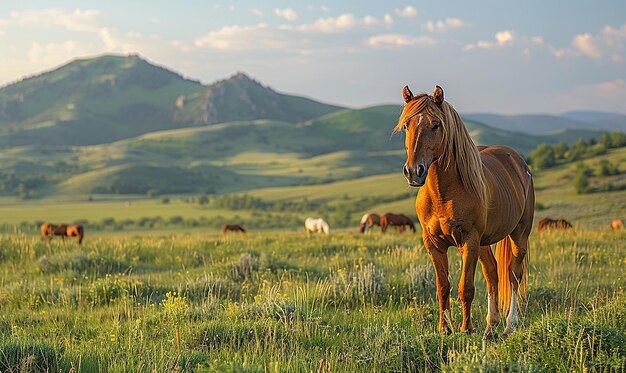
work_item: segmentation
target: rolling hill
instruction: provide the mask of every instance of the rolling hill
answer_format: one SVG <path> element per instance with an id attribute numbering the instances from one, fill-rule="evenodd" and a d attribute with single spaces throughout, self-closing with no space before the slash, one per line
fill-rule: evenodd
<path id="1" fill-rule="evenodd" d="M 542 135 L 559 134 L 567 136 L 569 130 L 574 134 L 568 137 L 584 134 L 584 137 L 597 136 L 597 132 L 602 131 L 626 131 L 626 116 L 606 113 L 602 114 L 595 114 L 591 112 L 570 112 L 559 116 L 543 114 L 507 115 L 492 114 L 488 113 L 467 114 L 463 115 L 464 118 L 484 123 L 492 127 L 507 131 L 518 132 L 535 135 Z"/>
<path id="2" fill-rule="evenodd" d="M 98 57 L 76 60 L 58 68 L 0 88 L 0 195 L 19 195 L 29 198 L 57 195 L 175 193 L 225 193 L 253 190 L 258 188 L 322 184 L 388 173 L 404 161 L 403 134 L 391 135 L 391 130 L 401 111 L 401 106 L 386 105 L 355 109 L 348 109 L 278 92 L 241 73 L 207 86 L 149 62 L 136 55 L 124 56 L 106 55 Z M 464 116 L 465 123 L 476 143 L 484 145 L 502 144 L 527 154 L 540 143 L 573 142 L 580 138 L 599 137 L 599 131 L 589 130 L 590 124 L 563 117 L 532 115 L 508 117 L 487 114 Z M 608 115 L 586 115 L 592 121 L 620 118 Z"/>
<path id="3" fill-rule="evenodd" d="M 236 120 L 267 119 L 301 121 L 322 115 L 342 108 L 317 102 L 305 98 L 281 94 L 260 84 L 242 73 L 208 86 L 184 78 L 180 75 L 162 67 L 152 64 L 136 55 L 124 56 L 107 55 L 99 57 L 75 60 L 55 70 L 28 78 L 0 89 L 0 146 L 35 145 L 89 145 L 106 143 L 154 131 L 217 123 Z"/>

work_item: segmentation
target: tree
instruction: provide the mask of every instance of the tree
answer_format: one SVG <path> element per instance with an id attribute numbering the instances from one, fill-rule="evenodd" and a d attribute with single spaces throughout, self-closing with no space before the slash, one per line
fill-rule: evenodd
<path id="1" fill-rule="evenodd" d="M 592 172 L 584 163 L 580 162 L 576 166 L 576 175 L 574 181 L 574 186 L 577 194 L 583 194 L 589 192 L 589 177 L 591 176 Z"/>
<path id="2" fill-rule="evenodd" d="M 553 146 L 554 154 L 556 160 L 560 160 L 565 159 L 565 155 L 569 149 L 569 148 L 565 142 L 562 141 Z"/>
<path id="3" fill-rule="evenodd" d="M 568 160 L 573 161 L 577 160 L 585 156 L 585 154 L 587 150 L 587 144 L 584 139 L 580 138 L 571 146 L 571 147 L 568 152 L 567 157 Z"/>
<path id="4" fill-rule="evenodd" d="M 538 170 L 545 169 L 554 166 L 556 162 L 554 149 L 548 144 L 542 143 L 534 150 L 529 154 L 529 158 L 532 166 Z"/>

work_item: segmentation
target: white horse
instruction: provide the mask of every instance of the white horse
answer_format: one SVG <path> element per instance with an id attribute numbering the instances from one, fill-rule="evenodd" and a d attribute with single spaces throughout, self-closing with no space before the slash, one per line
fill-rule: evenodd
<path id="1" fill-rule="evenodd" d="M 329 236 L 330 232 L 330 228 L 327 222 L 326 222 L 321 218 L 316 218 L 308 217 L 305 221 L 305 229 L 307 234 L 316 233 L 323 233 Z"/>

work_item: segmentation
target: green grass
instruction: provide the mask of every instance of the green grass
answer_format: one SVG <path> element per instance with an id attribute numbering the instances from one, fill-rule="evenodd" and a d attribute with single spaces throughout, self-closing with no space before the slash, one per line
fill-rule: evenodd
<path id="1" fill-rule="evenodd" d="M 478 333 L 445 336 L 436 332 L 437 312 L 433 271 L 418 236 L 335 234 L 328 238 L 282 233 L 219 236 L 196 234 L 149 237 L 104 237 L 87 239 L 82 247 L 58 241 L 47 243 L 29 235 L 0 235 L 0 370 L 68 371 L 72 365 L 81 371 L 323 371 L 471 371 L 622 370 L 626 368 L 626 347 L 624 275 L 626 232 L 579 230 L 573 233 L 532 234 L 528 301 L 523 304 L 522 327 L 507 340 L 483 345 L 481 336 L 486 308 L 485 284 L 481 274 L 476 276 L 477 288 L 472 316 Z M 460 255 L 450 250 L 452 281 L 457 283 L 460 273 Z M 460 320 L 460 307 L 455 288 L 452 292 L 453 319 L 457 328 Z"/>

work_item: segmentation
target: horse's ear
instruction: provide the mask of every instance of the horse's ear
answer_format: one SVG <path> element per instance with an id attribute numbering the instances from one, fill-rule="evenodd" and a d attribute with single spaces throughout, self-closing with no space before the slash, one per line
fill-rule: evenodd
<path id="1" fill-rule="evenodd" d="M 407 103 L 413 99 L 414 97 L 408 86 L 408 85 L 404 87 L 402 91 L 404 101 Z"/>
<path id="2" fill-rule="evenodd" d="M 436 86 L 433 93 L 433 100 L 436 104 L 440 106 L 444 101 L 444 92 L 442 88 L 438 85 L 436 85 Z"/>

